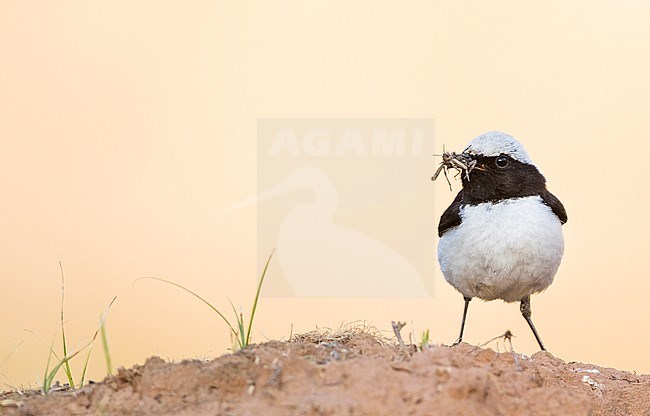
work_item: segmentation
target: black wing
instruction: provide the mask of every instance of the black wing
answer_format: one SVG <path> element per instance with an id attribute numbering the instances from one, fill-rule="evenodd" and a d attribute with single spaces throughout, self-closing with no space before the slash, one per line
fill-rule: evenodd
<path id="1" fill-rule="evenodd" d="M 559 219 L 562 224 L 566 223 L 568 219 L 566 211 L 563 205 L 560 200 L 547 190 L 545 190 L 540 196 L 545 204 L 551 208 L 553 212 Z"/>
<path id="2" fill-rule="evenodd" d="M 438 236 L 440 237 L 449 229 L 457 226 L 461 224 L 460 212 L 460 208 L 463 195 L 463 190 L 461 190 L 456 197 L 452 203 L 444 212 L 441 217 L 438 227 Z"/>

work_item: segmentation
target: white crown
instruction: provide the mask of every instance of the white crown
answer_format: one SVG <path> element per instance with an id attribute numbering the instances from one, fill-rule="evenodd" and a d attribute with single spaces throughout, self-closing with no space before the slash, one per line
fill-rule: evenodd
<path id="1" fill-rule="evenodd" d="M 514 159 L 527 164 L 534 165 L 532 161 L 521 143 L 513 137 L 505 133 L 497 131 L 492 131 L 483 134 L 473 139 L 462 153 L 473 155 L 480 155 L 490 157 L 502 154 L 508 155 Z"/>

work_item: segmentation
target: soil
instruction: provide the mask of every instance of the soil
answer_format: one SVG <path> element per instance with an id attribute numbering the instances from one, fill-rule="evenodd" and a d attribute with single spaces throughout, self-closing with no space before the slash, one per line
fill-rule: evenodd
<path id="1" fill-rule="evenodd" d="M 297 336 L 290 342 L 275 341 L 247 347 L 239 352 L 222 356 L 212 361 L 193 360 L 173 364 L 153 356 L 143 365 L 125 369 L 99 383 L 89 385 L 81 389 L 56 391 L 44 396 L 37 392 L 11 391 L 0 394 L 0 415 L 295 415 L 645 415 L 650 414 L 650 375 L 642 375 L 576 362 L 566 363 L 546 352 L 539 352 L 530 357 L 510 352 L 496 352 L 462 343 L 454 347 L 434 346 L 419 350 L 415 346 L 400 347 L 367 333 L 358 333 L 350 335 L 330 336 Z"/>

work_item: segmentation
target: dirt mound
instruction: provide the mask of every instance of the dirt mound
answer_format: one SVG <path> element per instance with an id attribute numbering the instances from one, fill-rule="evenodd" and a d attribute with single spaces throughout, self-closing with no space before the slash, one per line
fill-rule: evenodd
<path id="1" fill-rule="evenodd" d="M 464 344 L 453 347 L 432 347 L 423 351 L 405 351 L 368 334 L 358 334 L 353 336 L 321 338 L 309 336 L 290 342 L 270 342 L 252 346 L 209 362 L 195 360 L 170 364 L 157 357 L 148 359 L 144 365 L 120 370 L 118 374 L 79 390 L 55 392 L 45 397 L 29 392 L 8 392 L 0 395 L 0 415 L 350 415 L 496 415 L 640 415 L 650 413 L 650 377 L 582 363 L 566 363 L 548 353 L 540 352 L 531 357 L 510 353 L 501 353 Z"/>

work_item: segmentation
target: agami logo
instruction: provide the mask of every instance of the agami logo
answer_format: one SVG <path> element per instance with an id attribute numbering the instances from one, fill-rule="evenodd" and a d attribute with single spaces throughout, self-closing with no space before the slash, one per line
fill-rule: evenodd
<path id="1" fill-rule="evenodd" d="M 366 156 L 401 156 L 410 155 L 421 156 L 423 152 L 424 128 L 372 128 L 369 132 L 365 132 L 358 128 L 345 128 L 339 135 L 331 129 L 323 128 L 310 129 L 301 134 L 292 128 L 280 128 L 268 152 L 269 156 L 276 156 L 283 153 L 293 156 L 343 156 L 347 155 Z"/>
<path id="2" fill-rule="evenodd" d="M 258 227 L 258 261 L 262 264 L 274 248 L 274 278 L 266 280 L 264 295 L 268 297 L 321 297 L 366 298 L 427 297 L 432 295 L 435 259 L 433 243 L 434 217 L 430 208 L 421 218 L 413 215 L 413 206 L 433 206 L 433 197 L 430 179 L 433 167 L 433 119 L 259 119 L 258 124 L 258 192 L 223 211 L 229 215 L 236 215 L 236 210 L 256 206 Z M 421 184 L 431 191 L 423 195 L 412 190 L 413 184 Z M 430 230 L 423 226 L 423 220 L 432 222 Z"/>

